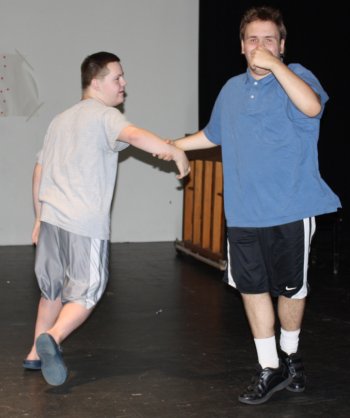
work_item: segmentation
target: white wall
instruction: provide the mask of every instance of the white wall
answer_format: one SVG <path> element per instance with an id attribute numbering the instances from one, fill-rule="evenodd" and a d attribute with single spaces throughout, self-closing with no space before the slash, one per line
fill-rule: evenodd
<path id="1" fill-rule="evenodd" d="M 25 117 L 0 117 L 0 186 L 1 194 L 0 217 L 0 245 L 29 244 L 33 218 L 31 198 L 31 178 L 36 152 L 40 149 L 46 129 L 53 116 L 76 102 L 80 99 L 80 63 L 89 54 L 102 50 L 116 53 L 121 59 L 128 83 L 125 107 L 126 117 L 135 124 L 151 130 L 163 136 L 174 138 L 197 130 L 197 102 L 198 24 L 199 0 L 0 0 L 0 53 L 14 53 L 17 49 L 34 68 L 34 76 L 38 85 L 40 101 L 45 102 L 37 113 L 27 121 Z M 134 148 L 121 153 L 116 193 L 112 213 L 112 242 L 166 241 L 181 237 L 182 210 L 182 193 L 172 163 L 161 163 Z"/>

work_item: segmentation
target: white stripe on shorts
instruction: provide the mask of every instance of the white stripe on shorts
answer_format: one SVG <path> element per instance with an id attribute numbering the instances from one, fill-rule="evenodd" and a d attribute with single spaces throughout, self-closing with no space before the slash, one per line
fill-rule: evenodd
<path id="1" fill-rule="evenodd" d="M 102 241 L 99 239 L 95 239 L 91 238 L 90 261 L 90 283 L 86 297 L 86 304 L 88 308 L 94 306 L 100 299 L 106 287 L 107 283 L 106 276 L 107 276 L 105 268 L 108 263 L 101 263 L 101 252 L 103 255 L 103 246 L 107 245 L 107 241 Z"/>
<path id="2" fill-rule="evenodd" d="M 230 244 L 228 238 L 227 241 L 227 262 L 228 260 L 227 267 L 227 274 L 228 282 L 227 280 L 228 285 L 233 286 L 231 287 L 237 288 L 237 287 L 232 275 L 231 263 L 230 256 Z"/>
<path id="3" fill-rule="evenodd" d="M 312 218 L 307 218 L 303 219 L 304 229 L 304 255 L 303 278 L 303 284 L 300 290 L 296 294 L 292 296 L 292 299 L 302 299 L 306 297 L 308 293 L 307 276 L 308 267 L 309 255 L 311 248 L 311 241 L 316 229 L 315 217 L 310 217 Z"/>

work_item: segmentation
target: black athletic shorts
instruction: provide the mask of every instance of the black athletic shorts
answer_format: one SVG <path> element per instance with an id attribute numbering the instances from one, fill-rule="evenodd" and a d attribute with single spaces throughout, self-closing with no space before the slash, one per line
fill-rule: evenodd
<path id="1" fill-rule="evenodd" d="M 251 294 L 258 294 L 268 292 L 273 296 L 278 296 L 282 295 L 289 298 L 301 299 L 307 296 L 308 290 L 307 276 L 308 262 L 311 240 L 315 230 L 315 218 L 306 218 L 306 219 L 273 227 L 253 228 L 229 227 L 227 232 L 228 254 L 228 265 L 224 280 L 230 285 L 236 288 L 240 293 Z"/>

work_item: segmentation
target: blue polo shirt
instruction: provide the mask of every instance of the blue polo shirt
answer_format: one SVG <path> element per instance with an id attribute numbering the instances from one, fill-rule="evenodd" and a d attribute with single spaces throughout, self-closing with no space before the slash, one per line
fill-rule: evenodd
<path id="1" fill-rule="evenodd" d="M 261 80 L 256 80 L 251 76 L 250 71 L 232 78 L 223 87 L 217 99 L 209 122 L 203 131 L 210 141 L 222 147 L 224 182 L 224 201 L 227 226 L 254 227 L 264 227 L 284 224 L 305 218 L 335 211 L 341 206 L 339 199 L 322 179 L 319 172 L 317 146 L 321 116 L 328 97 L 316 77 L 308 70 L 298 64 L 290 64 L 289 68 L 310 85 L 313 90 L 321 97 L 322 107 L 320 114 L 312 118 L 305 115 L 294 106 L 272 73 Z"/>

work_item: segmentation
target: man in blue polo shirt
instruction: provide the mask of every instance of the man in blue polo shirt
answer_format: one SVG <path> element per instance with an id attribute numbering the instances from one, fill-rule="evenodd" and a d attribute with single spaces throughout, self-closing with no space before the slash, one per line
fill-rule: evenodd
<path id="1" fill-rule="evenodd" d="M 260 404 L 266 402 L 274 392 L 286 388 L 291 391 L 302 392 L 305 388 L 305 377 L 303 364 L 298 349 L 300 331 L 308 289 L 307 271 L 310 242 L 315 230 L 315 216 L 336 211 L 340 204 L 339 199 L 321 178 L 318 166 L 317 145 L 320 121 L 328 96 L 314 75 L 299 64 L 284 65 L 282 58 L 285 49 L 286 29 L 279 11 L 269 7 L 254 7 L 246 12 L 242 19 L 240 29 L 241 47 L 247 61 L 247 72 L 229 80 L 218 95 L 208 126 L 196 134 L 177 140 L 175 145 L 184 150 L 210 148 L 218 145 L 222 147 L 225 213 L 228 230 L 228 267 L 226 275 L 227 281 L 241 293 L 257 351 L 259 367 L 252 382 L 239 397 L 239 401 L 248 404 Z M 275 315 L 272 297 L 278 297 L 277 315 L 281 326 L 281 333 L 277 349 L 275 334 Z"/>

